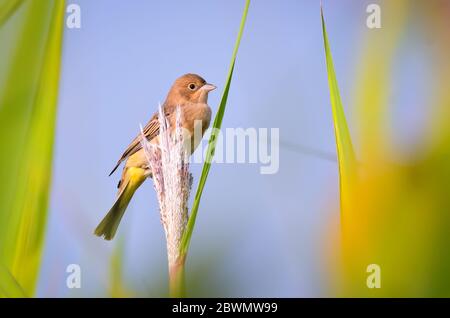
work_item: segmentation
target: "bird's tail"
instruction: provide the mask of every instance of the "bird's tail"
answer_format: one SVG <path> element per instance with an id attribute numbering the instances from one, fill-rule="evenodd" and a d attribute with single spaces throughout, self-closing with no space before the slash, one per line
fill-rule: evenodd
<path id="1" fill-rule="evenodd" d="M 122 180 L 121 188 L 119 192 L 118 196 L 114 204 L 107 214 L 96 228 L 94 232 L 96 236 L 103 237 L 107 240 L 110 240 L 114 237 L 118 227 L 128 205 L 136 190 L 142 183 L 145 179 L 144 173 L 143 169 L 133 168 L 126 172 L 127 178 Z"/>

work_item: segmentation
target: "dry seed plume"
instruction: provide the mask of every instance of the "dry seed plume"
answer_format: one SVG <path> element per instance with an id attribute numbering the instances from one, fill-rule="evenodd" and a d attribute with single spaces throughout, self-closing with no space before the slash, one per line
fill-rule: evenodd
<path id="1" fill-rule="evenodd" d="M 188 212 L 187 203 L 190 193 L 192 185 L 192 176 L 189 170 L 188 154 L 185 148 L 185 138 L 183 134 L 182 119 L 182 110 L 177 106 L 176 113 L 175 127 L 170 130 L 169 122 L 164 113 L 161 106 L 159 106 L 159 122 L 160 126 L 159 137 L 159 145 L 150 143 L 145 137 L 141 130 L 141 142 L 150 168 L 152 173 L 155 191 L 156 191 L 159 204 L 161 221 L 165 231 L 168 257 L 169 272 L 176 267 L 180 260 L 180 246 L 182 237 L 187 225 L 188 217 Z"/>

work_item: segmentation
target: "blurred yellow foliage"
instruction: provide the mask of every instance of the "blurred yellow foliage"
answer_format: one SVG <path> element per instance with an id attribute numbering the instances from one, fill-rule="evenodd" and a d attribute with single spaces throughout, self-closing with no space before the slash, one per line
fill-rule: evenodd
<path id="1" fill-rule="evenodd" d="M 363 52 L 357 78 L 356 99 L 359 147 L 361 162 L 358 180 L 353 190 L 351 204 L 344 212 L 345 224 L 343 228 L 341 247 L 334 243 L 334 248 L 341 251 L 342 261 L 333 262 L 333 266 L 341 269 L 343 273 L 336 282 L 338 296 L 376 297 L 450 297 L 450 197 L 448 189 L 450 185 L 450 83 L 449 43 L 450 7 L 446 1 L 427 1 L 413 8 L 410 1 L 384 1 L 382 5 L 384 17 L 382 30 L 368 31 L 366 35 L 367 45 Z M 427 139 L 430 145 L 416 151 L 421 153 L 409 162 L 398 163 L 392 156 L 393 149 L 392 138 L 386 124 L 391 110 L 388 101 L 395 53 L 401 38 L 407 31 L 408 22 L 421 27 L 434 45 L 431 49 L 435 66 L 433 70 L 433 99 L 427 107 L 431 112 L 435 111 Z M 381 288 L 368 288 L 365 281 L 369 275 L 366 270 L 370 264 L 378 264 L 381 270 Z"/>

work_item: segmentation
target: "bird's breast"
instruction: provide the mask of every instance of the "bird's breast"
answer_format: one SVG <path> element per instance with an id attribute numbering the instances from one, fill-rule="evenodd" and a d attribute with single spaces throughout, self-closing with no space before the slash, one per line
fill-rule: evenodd
<path id="1" fill-rule="evenodd" d="M 211 108 L 207 104 L 201 103 L 197 103 L 195 104 L 190 104 L 186 105 L 183 109 L 183 126 L 190 134 L 190 138 L 191 146 L 191 153 L 196 149 L 199 144 L 204 133 L 210 124 L 211 118 Z"/>
<path id="2" fill-rule="evenodd" d="M 182 109 L 183 124 L 183 128 L 187 129 L 189 132 L 193 133 L 196 129 L 200 129 L 202 135 L 209 126 L 211 118 L 211 111 L 210 107 L 206 104 L 190 104 Z"/>

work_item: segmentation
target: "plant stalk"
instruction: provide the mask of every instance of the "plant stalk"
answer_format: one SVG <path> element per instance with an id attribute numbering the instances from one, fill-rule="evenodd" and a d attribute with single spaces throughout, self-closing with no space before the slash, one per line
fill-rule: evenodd
<path id="1" fill-rule="evenodd" d="M 185 297 L 185 262 L 186 258 L 180 255 L 175 262 L 169 264 L 169 294 L 171 298 L 181 298 Z"/>

